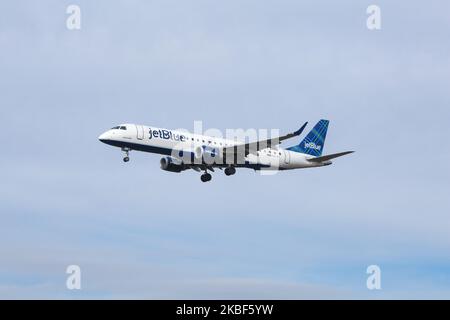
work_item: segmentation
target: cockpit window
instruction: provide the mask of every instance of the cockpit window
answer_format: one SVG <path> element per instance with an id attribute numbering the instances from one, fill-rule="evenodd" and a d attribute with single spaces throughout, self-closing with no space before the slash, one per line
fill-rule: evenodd
<path id="1" fill-rule="evenodd" d="M 123 130 L 127 130 L 126 126 L 120 126 L 120 129 Z"/>
<path id="2" fill-rule="evenodd" d="M 120 127 L 121 126 L 117 126 L 112 128 L 110 129 L 119 129 Z"/>

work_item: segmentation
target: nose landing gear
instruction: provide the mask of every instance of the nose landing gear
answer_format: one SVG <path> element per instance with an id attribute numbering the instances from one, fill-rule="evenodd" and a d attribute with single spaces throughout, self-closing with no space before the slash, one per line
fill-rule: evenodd
<path id="1" fill-rule="evenodd" d="M 122 148 L 122 150 L 125 154 L 123 160 L 124 162 L 128 162 L 130 160 L 129 155 L 129 151 L 131 151 L 131 149 L 127 148 Z"/>

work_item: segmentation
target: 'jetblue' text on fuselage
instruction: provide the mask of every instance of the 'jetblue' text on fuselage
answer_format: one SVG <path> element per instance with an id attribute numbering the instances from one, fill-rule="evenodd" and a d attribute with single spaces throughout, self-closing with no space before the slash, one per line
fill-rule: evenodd
<path id="1" fill-rule="evenodd" d="M 178 141 L 182 142 L 186 141 L 186 137 L 185 136 L 180 134 L 175 134 L 171 132 L 173 131 L 162 129 L 157 130 L 151 129 L 149 129 L 149 139 L 156 138 Z"/>

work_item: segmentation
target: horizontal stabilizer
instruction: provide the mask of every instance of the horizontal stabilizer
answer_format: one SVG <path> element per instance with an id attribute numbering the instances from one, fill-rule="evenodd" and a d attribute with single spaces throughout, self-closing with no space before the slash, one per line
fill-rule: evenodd
<path id="1" fill-rule="evenodd" d="M 314 158 L 308 159 L 308 161 L 313 162 L 322 162 L 326 161 L 339 157 L 355 152 L 353 151 L 348 151 L 344 152 L 332 154 L 327 155 Z"/>

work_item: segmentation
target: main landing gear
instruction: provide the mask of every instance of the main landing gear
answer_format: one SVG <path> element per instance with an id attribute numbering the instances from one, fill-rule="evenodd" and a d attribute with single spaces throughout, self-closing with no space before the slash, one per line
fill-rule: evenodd
<path id="1" fill-rule="evenodd" d="M 230 166 L 226 168 L 225 168 L 224 172 L 226 176 L 230 176 L 235 174 L 236 172 L 236 170 L 234 166 Z M 205 168 L 205 173 L 200 176 L 202 182 L 207 182 L 211 180 L 212 178 L 211 174 L 208 173 L 206 169 Z"/>
<path id="2" fill-rule="evenodd" d="M 203 182 L 207 182 L 211 180 L 212 179 L 212 175 L 210 174 L 206 171 L 205 172 L 205 173 L 201 175 L 201 181 Z"/>
<path id="3" fill-rule="evenodd" d="M 123 160 L 124 162 L 128 162 L 130 160 L 129 155 L 129 151 L 131 151 L 131 149 L 127 148 L 122 148 L 122 150 L 125 154 Z"/>
<path id="4" fill-rule="evenodd" d="M 228 167 L 224 170 L 225 175 L 227 176 L 234 175 L 236 173 L 236 169 L 232 166 Z"/>

